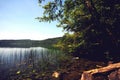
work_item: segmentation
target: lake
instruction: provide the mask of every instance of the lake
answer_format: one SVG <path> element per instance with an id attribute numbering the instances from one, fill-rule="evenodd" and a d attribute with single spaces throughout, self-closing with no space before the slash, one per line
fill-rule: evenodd
<path id="1" fill-rule="evenodd" d="M 65 56 L 63 53 L 63 56 L 59 50 L 50 50 L 46 48 L 38 47 L 32 47 L 30 48 L 0 48 L 0 80 L 13 80 L 17 79 L 20 80 L 15 76 L 18 76 L 20 73 L 22 76 L 22 72 L 24 74 L 32 72 L 34 73 L 34 72 L 38 73 L 36 72 L 42 72 L 46 70 L 51 70 L 51 71 L 59 67 L 59 61 L 60 63 L 59 57 L 61 57 Z"/>

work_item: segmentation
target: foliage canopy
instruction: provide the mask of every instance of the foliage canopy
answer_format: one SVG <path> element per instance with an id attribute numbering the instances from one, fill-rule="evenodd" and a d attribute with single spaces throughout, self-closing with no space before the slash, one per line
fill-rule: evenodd
<path id="1" fill-rule="evenodd" d="M 120 0 L 52 0 L 42 7 L 45 9 L 43 17 L 39 17 L 36 19 L 39 19 L 41 21 L 51 22 L 52 21 L 59 21 L 58 27 L 62 27 L 65 30 L 69 32 L 69 31 L 74 33 L 72 34 L 65 34 L 61 43 L 59 41 L 59 43 L 64 50 L 65 48 L 68 52 L 73 53 L 79 55 L 81 55 L 77 53 L 91 54 L 93 56 L 106 56 L 110 59 L 111 59 L 115 57 L 116 59 L 119 58 L 120 52 L 120 11 Z M 41 2 L 46 0 L 39 0 L 39 3 L 43 3 Z M 112 58 L 111 57 L 112 55 Z"/>

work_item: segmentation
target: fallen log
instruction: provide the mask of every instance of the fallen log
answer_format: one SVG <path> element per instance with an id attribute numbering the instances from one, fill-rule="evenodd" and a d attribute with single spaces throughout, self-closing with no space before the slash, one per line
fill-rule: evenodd
<path id="1" fill-rule="evenodd" d="M 92 75 L 99 74 L 99 73 L 105 73 L 119 69 L 119 71 L 120 71 L 120 63 L 114 63 L 114 64 L 111 64 L 107 66 L 106 67 L 98 68 L 98 69 L 92 69 L 93 70 L 85 71 L 83 73 L 80 80 L 94 80 L 94 76 Z M 117 73 L 116 74 L 118 74 L 120 76 L 120 74 Z M 110 78 L 108 74 L 108 78 Z M 109 80 L 112 80 L 112 79 L 109 79 Z M 115 72 L 113 72 L 114 74 Z M 112 74 L 112 72 L 111 73 Z M 120 73 L 120 72 L 119 72 Z M 119 80 L 119 79 L 118 80 Z"/>

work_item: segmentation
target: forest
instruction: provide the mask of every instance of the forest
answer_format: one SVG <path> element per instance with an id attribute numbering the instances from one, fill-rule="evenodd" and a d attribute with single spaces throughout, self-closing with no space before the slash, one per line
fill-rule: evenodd
<path id="1" fill-rule="evenodd" d="M 56 47 L 59 47 L 63 52 L 71 55 L 77 58 L 79 60 L 77 61 L 76 61 L 71 65 L 69 67 L 72 71 L 67 70 L 66 74 L 63 73 L 62 79 L 61 79 L 61 75 L 58 80 L 79 80 L 80 78 L 76 78 L 80 76 L 78 74 L 86 70 L 90 70 L 91 69 L 101 67 L 100 64 L 100 62 L 98 66 L 95 62 L 99 61 L 105 63 L 106 67 L 109 64 L 113 63 L 120 62 L 120 0 L 49 0 L 51 1 L 43 0 L 39 0 L 40 7 L 41 6 L 44 10 L 44 12 L 42 17 L 38 17 L 35 19 L 37 19 L 41 22 L 51 22 L 56 21 L 60 22 L 55 26 L 62 28 L 66 32 L 62 38 L 57 44 Z M 109 80 L 120 80 L 119 75 L 119 71 L 117 70 L 115 70 L 116 72 L 109 72 L 105 74 L 97 74 L 98 77 L 94 79 L 92 78 L 88 78 L 91 76 L 89 75 L 95 72 L 92 70 L 87 72 L 82 76 L 85 78 L 81 78 L 81 80 L 108 80 L 108 76 L 109 76 Z M 89 60 L 84 63 L 84 59 L 82 62 L 81 58 Z M 90 68 L 94 65 L 96 65 L 96 67 Z M 47 3 L 43 5 L 41 4 L 45 2 Z M 119 63 L 117 67 L 120 66 Z M 118 75 L 117 76 L 117 71 L 118 71 Z M 101 62 L 102 67 L 103 67 L 102 63 Z M 72 66 L 76 66 L 76 68 L 74 67 Z M 95 70 L 99 70 L 99 69 L 95 69 Z M 110 68 L 112 66 L 111 64 Z M 102 69 L 100 68 L 100 69 L 101 71 Z M 66 76 L 67 74 L 67 77 L 64 77 Z M 93 61 L 91 62 L 88 61 Z M 80 57 L 80 61 L 79 59 Z"/>
<path id="2" fill-rule="evenodd" d="M 92 59 L 107 60 L 112 60 L 119 61 L 120 56 L 120 25 L 120 1 L 118 0 L 55 0 L 51 1 L 48 1 L 48 3 L 44 5 L 41 5 L 44 10 L 45 10 L 42 17 L 38 17 L 35 19 L 37 19 L 41 22 L 49 22 L 56 21 L 60 22 L 56 25 L 59 27 L 64 28 L 62 29 L 68 32 L 66 33 L 65 33 L 62 39 L 58 42 L 57 46 L 61 49 L 67 53 L 71 54 L 74 56 L 84 56 Z M 43 3 L 43 2 L 47 0 L 39 0 L 39 4 Z"/>
<path id="3" fill-rule="evenodd" d="M 40 47 L 51 48 L 55 48 L 55 44 L 57 44 L 57 42 L 62 38 L 60 37 L 56 37 L 58 38 L 53 38 L 42 40 L 31 40 L 27 39 L 23 40 L 25 39 L 17 40 L 0 40 L 0 47 L 14 47 L 23 48 L 36 47 Z"/>

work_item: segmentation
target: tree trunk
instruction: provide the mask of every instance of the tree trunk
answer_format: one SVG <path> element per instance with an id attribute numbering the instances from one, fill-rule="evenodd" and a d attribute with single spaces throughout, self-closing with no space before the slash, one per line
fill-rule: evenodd
<path id="1" fill-rule="evenodd" d="M 81 80 L 94 80 L 94 76 L 93 75 L 101 73 L 99 74 L 108 73 L 108 72 L 112 72 L 108 75 L 107 76 L 109 80 L 113 80 L 116 79 L 116 76 L 120 78 L 120 72 L 116 72 L 115 70 L 117 70 L 120 71 L 120 63 L 111 64 L 105 67 L 102 68 L 94 69 L 93 70 L 85 71 L 83 73 L 81 78 Z M 115 77 L 114 79 L 111 79 L 111 77 Z M 120 79 L 117 79 L 117 80 L 120 80 Z M 119 69 L 119 70 L 118 69 Z M 115 72 L 116 72 L 116 73 Z"/>

